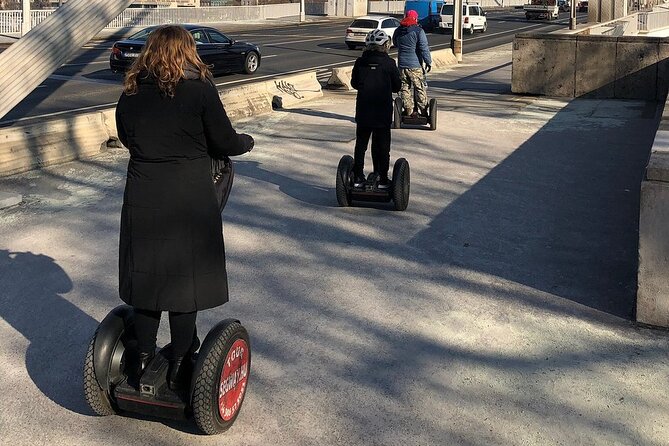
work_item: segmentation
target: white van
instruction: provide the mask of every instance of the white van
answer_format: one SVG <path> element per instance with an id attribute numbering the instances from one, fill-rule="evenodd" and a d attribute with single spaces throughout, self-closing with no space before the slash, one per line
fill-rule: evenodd
<path id="1" fill-rule="evenodd" d="M 487 29 L 487 20 L 485 11 L 476 2 L 467 2 L 463 4 L 463 30 L 471 35 L 476 31 L 485 32 Z M 444 3 L 440 13 L 439 31 L 452 30 L 453 24 L 454 3 Z"/>

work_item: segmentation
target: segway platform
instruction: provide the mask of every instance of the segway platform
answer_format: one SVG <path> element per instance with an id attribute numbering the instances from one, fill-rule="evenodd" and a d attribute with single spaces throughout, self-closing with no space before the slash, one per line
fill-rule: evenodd
<path id="1" fill-rule="evenodd" d="M 119 409 L 126 411 L 148 415 L 174 419 L 185 419 L 188 415 L 188 390 L 177 392 L 170 389 L 167 384 L 167 375 L 169 363 L 166 353 L 166 348 L 162 348 L 155 356 L 145 370 L 140 380 L 138 388 L 132 386 L 125 380 L 118 385 L 114 387 L 113 394 Z"/>
<path id="2" fill-rule="evenodd" d="M 229 429 L 237 418 L 245 396 L 250 372 L 251 353 L 248 334 L 239 321 L 228 318 L 214 326 L 207 335 L 199 351 L 192 358 L 193 369 L 190 382 L 183 390 L 173 391 L 167 386 L 167 375 L 169 367 L 169 345 L 159 351 L 143 372 L 138 383 L 128 383 L 128 376 L 133 367 L 132 354 L 134 343 L 133 308 L 123 304 L 111 311 L 99 325 L 90 343 L 84 365 L 84 391 L 87 402 L 93 411 L 100 416 L 111 415 L 124 411 L 165 418 L 176 419 L 193 418 L 200 429 L 207 434 L 217 434 Z"/>
<path id="3" fill-rule="evenodd" d="M 394 99 L 394 109 L 393 128 L 399 129 L 403 126 L 413 126 L 417 127 L 424 126 L 428 126 L 430 130 L 437 130 L 437 100 L 434 98 L 430 99 L 428 105 L 427 116 L 421 115 L 412 116 L 405 114 L 404 106 L 402 100 L 399 96 Z"/>
<path id="4" fill-rule="evenodd" d="M 393 201 L 396 210 L 402 211 L 406 209 L 408 205 L 410 188 L 410 174 L 408 161 L 403 158 L 398 159 L 393 166 L 393 175 L 388 188 L 384 189 L 379 188 L 379 176 L 375 173 L 369 174 L 364 185 L 360 187 L 354 187 L 353 168 L 354 160 L 350 155 L 346 155 L 341 158 L 338 167 L 336 181 L 336 194 L 339 205 L 344 207 L 351 206 L 354 200 L 361 201 L 386 202 Z"/>

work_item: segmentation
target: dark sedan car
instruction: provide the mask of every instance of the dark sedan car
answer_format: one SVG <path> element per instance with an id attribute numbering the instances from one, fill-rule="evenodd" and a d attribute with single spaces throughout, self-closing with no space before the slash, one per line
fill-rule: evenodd
<path id="1" fill-rule="evenodd" d="M 197 25 L 183 25 L 193 36 L 197 45 L 197 51 L 203 62 L 209 66 L 214 75 L 232 72 L 243 72 L 249 74 L 255 73 L 260 66 L 261 56 L 259 47 L 253 44 L 234 40 L 226 36 L 214 28 Z M 115 43 L 111 49 L 110 60 L 111 71 L 123 71 L 130 67 L 142 49 L 150 32 L 158 27 L 154 26 L 145 29 L 124 40 Z"/>

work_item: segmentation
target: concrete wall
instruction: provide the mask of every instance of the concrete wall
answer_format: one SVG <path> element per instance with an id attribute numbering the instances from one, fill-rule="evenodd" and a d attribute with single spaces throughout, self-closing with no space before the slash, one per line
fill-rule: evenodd
<path id="1" fill-rule="evenodd" d="M 604 36 L 536 34 L 516 34 L 513 49 L 512 92 L 516 93 L 566 97 L 579 97 L 663 100 L 667 93 L 667 87 L 669 55 L 669 39 L 631 36 L 617 38 Z"/>
<path id="2" fill-rule="evenodd" d="M 639 233 L 639 259 L 637 305 L 637 321 L 648 324 L 665 327 L 669 327 L 669 166 L 669 104 L 665 104 L 664 113 L 651 152 L 651 156 L 646 171 L 646 176 L 641 187 Z"/>

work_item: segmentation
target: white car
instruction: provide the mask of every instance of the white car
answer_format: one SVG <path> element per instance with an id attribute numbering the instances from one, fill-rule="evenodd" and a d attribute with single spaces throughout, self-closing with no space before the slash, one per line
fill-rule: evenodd
<path id="1" fill-rule="evenodd" d="M 365 45 L 365 38 L 368 33 L 375 29 L 380 29 L 386 32 L 392 40 L 393 35 L 395 31 L 400 25 L 400 21 L 394 17 L 386 16 L 364 16 L 354 20 L 349 26 L 346 31 L 345 42 L 349 49 L 355 49 L 356 47 Z"/>
<path id="2" fill-rule="evenodd" d="M 485 32 L 487 29 L 487 20 L 485 11 L 476 3 L 472 2 L 471 3 L 467 2 L 463 4 L 463 30 L 472 35 L 476 31 Z M 454 3 L 444 3 L 440 14 L 439 31 L 452 30 L 453 24 Z"/>

